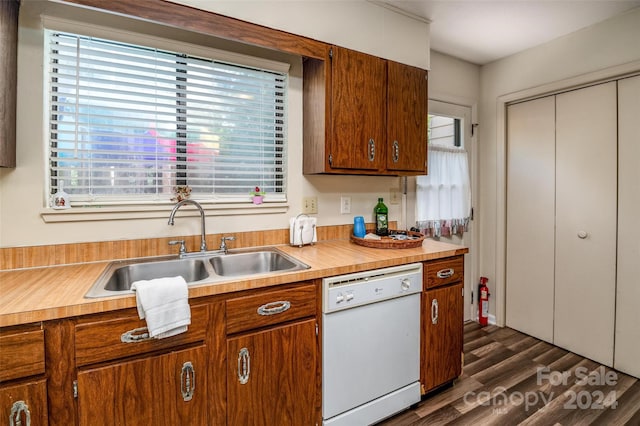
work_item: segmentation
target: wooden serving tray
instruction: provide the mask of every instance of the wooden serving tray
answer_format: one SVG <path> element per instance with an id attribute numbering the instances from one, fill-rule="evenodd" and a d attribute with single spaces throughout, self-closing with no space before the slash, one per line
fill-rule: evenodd
<path id="1" fill-rule="evenodd" d="M 425 237 L 422 233 L 411 231 L 405 231 L 389 230 L 389 234 L 406 235 L 412 239 L 400 240 L 395 239 L 388 236 L 383 236 L 380 240 L 372 239 L 359 238 L 351 234 L 350 241 L 359 245 L 372 248 L 389 249 L 399 249 L 420 247 Z"/>

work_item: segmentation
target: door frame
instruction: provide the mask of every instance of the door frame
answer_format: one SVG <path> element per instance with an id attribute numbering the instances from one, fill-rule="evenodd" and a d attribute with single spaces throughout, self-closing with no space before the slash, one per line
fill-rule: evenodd
<path id="1" fill-rule="evenodd" d="M 499 96 L 496 102 L 496 209 L 495 250 L 495 288 L 494 292 L 496 307 L 495 324 L 503 328 L 506 323 L 506 199 L 507 135 L 507 104 L 524 101 L 569 90 L 573 90 L 588 86 L 638 74 L 640 70 L 640 61 L 634 61 L 628 63 L 549 83 Z"/>
<path id="2" fill-rule="evenodd" d="M 468 153 L 471 188 L 471 203 L 475 215 L 478 211 L 478 200 L 477 195 L 478 189 L 477 144 L 478 134 L 477 129 L 473 130 L 476 121 L 477 105 L 465 102 L 453 102 L 443 99 L 430 98 L 428 112 L 432 114 L 461 119 L 463 123 L 461 127 L 464 147 Z M 471 295 L 474 288 L 474 279 L 477 275 L 478 265 L 477 249 L 478 245 L 478 222 L 471 219 L 468 231 L 461 241 L 450 241 L 455 244 L 463 244 L 469 248 L 469 253 L 465 255 L 464 294 L 464 320 L 477 320 L 477 296 L 474 291 L 473 304 Z M 406 223 L 415 223 L 415 177 L 412 177 L 411 186 L 414 190 L 412 204 L 407 208 L 409 217 Z"/>

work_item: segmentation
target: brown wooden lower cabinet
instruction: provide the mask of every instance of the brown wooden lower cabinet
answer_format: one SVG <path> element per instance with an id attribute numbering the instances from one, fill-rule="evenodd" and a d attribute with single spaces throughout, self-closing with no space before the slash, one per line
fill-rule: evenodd
<path id="1" fill-rule="evenodd" d="M 300 283 L 244 292 L 199 301 L 192 306 L 192 322 L 187 332 L 162 340 L 139 340 L 131 343 L 121 337 L 146 325 L 137 316 L 135 309 L 99 314 L 0 330 L 0 360 L 4 376 L 0 378 L 0 415 L 8 418 L 13 407 L 24 425 L 29 415 L 32 425 L 234 425 L 312 425 L 321 423 L 319 318 L 321 302 L 320 279 Z M 425 263 L 422 300 L 421 382 L 425 393 L 457 378 L 461 372 L 463 324 L 463 256 Z M 16 359 L 26 360 L 26 364 L 16 363 Z"/>
<path id="2" fill-rule="evenodd" d="M 424 394 L 456 379 L 462 371 L 463 331 L 463 281 L 450 282 L 453 276 L 463 277 L 463 268 L 462 255 L 447 262 L 436 262 L 426 265 L 424 279 L 426 289 L 422 295 L 421 307 L 422 311 L 421 370 L 422 394 Z M 438 272 L 444 285 L 435 284 L 434 277 L 438 277 Z"/>
<path id="3" fill-rule="evenodd" d="M 312 425 L 317 423 L 315 413 L 317 352 L 316 341 L 316 322 L 314 318 L 304 321 L 227 339 L 227 425 Z"/>
<path id="4" fill-rule="evenodd" d="M 38 380 L 26 381 L 15 384 L 0 385 L 0 417 L 4 423 L 8 418 L 10 422 L 5 424 L 16 425 L 20 424 L 25 425 L 29 424 L 33 426 L 48 425 L 46 379 L 36 379 Z"/>
<path id="5" fill-rule="evenodd" d="M 44 332 L 40 323 L 31 325 L 14 327 L 0 330 L 0 424 L 44 425 L 48 424 L 47 383 L 45 370 Z"/>
<path id="6" fill-rule="evenodd" d="M 207 347 L 203 345 L 195 348 L 187 349 L 130 361 L 118 362 L 107 366 L 80 370 L 77 378 L 79 424 L 88 426 L 137 425 L 204 425 L 209 424 L 207 413 L 208 408 L 207 375 Z"/>

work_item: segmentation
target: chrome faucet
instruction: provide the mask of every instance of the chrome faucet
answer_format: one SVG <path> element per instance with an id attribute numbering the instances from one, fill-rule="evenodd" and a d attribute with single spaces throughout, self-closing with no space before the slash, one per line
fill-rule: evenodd
<path id="1" fill-rule="evenodd" d="M 206 238 L 205 225 L 205 214 L 203 209 L 201 205 L 197 202 L 189 199 L 185 199 L 177 203 L 173 208 L 170 214 L 168 222 L 169 225 L 174 225 L 174 217 L 178 209 L 182 206 L 186 204 L 193 204 L 199 210 L 201 218 L 201 241 L 200 252 L 207 252 Z"/>
<path id="2" fill-rule="evenodd" d="M 219 251 L 224 252 L 222 253 L 227 254 L 228 252 L 228 248 L 226 244 L 226 241 L 233 241 L 235 240 L 235 236 L 222 236 Z"/>

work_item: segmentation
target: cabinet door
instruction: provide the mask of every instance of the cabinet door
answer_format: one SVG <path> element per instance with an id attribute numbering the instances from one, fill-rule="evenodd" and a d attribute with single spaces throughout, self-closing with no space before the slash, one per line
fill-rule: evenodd
<path id="1" fill-rule="evenodd" d="M 306 321 L 227 339 L 227 353 L 228 425 L 311 425 L 317 423 L 315 406 L 317 387 L 317 342 L 314 318 Z"/>
<path id="2" fill-rule="evenodd" d="M 29 424 L 36 426 L 48 424 L 47 403 L 46 380 L 43 379 L 15 385 L 5 386 L 0 386 L 0 414 L 4 422 L 10 418 L 10 423 L 3 424 L 20 424 L 25 425 Z M 26 421 L 30 418 L 30 423 Z"/>
<path id="3" fill-rule="evenodd" d="M 617 172 L 617 119 L 616 82 L 611 82 L 565 93 L 556 96 L 556 239 L 554 334 L 554 343 L 579 354 L 609 366 L 613 364 L 613 349 L 615 306 L 616 254 Z"/>
<path id="4" fill-rule="evenodd" d="M 194 348 L 80 371 L 78 375 L 78 398 L 79 424 L 88 426 L 103 425 L 107 426 L 116 425 L 208 425 L 207 407 L 209 403 L 207 390 L 206 345 Z"/>
<path id="5" fill-rule="evenodd" d="M 384 169 L 385 145 L 386 83 L 386 61 L 380 58 L 347 49 L 334 46 L 331 67 L 332 102 L 331 108 L 332 131 L 328 153 L 332 169 L 380 170 Z"/>
<path id="6" fill-rule="evenodd" d="M 640 243 L 640 229 L 637 222 L 640 203 L 640 139 L 638 132 L 638 117 L 640 117 L 640 76 L 621 80 L 618 84 L 619 159 L 618 164 L 618 216 L 617 283 L 615 349 L 614 368 L 640 378 L 640 326 L 640 311 L 637 306 L 637 300 L 640 300 L 640 287 L 639 283 L 640 271 Z"/>
<path id="7" fill-rule="evenodd" d="M 423 293 L 422 300 L 423 321 L 421 359 L 422 357 L 421 380 L 424 392 L 431 390 L 456 378 L 462 373 L 463 326 L 463 283 L 430 290 Z"/>
<path id="8" fill-rule="evenodd" d="M 428 88 L 427 71 L 388 60 L 387 76 L 388 80 L 387 93 L 387 153 L 386 169 L 391 170 L 417 172 L 426 175 L 427 144 Z"/>
<path id="9" fill-rule="evenodd" d="M 548 342 L 553 342 L 555 246 L 555 97 L 551 96 L 509 106 L 507 110 L 508 123 L 507 130 L 507 217 L 506 260 L 506 325 Z"/>

